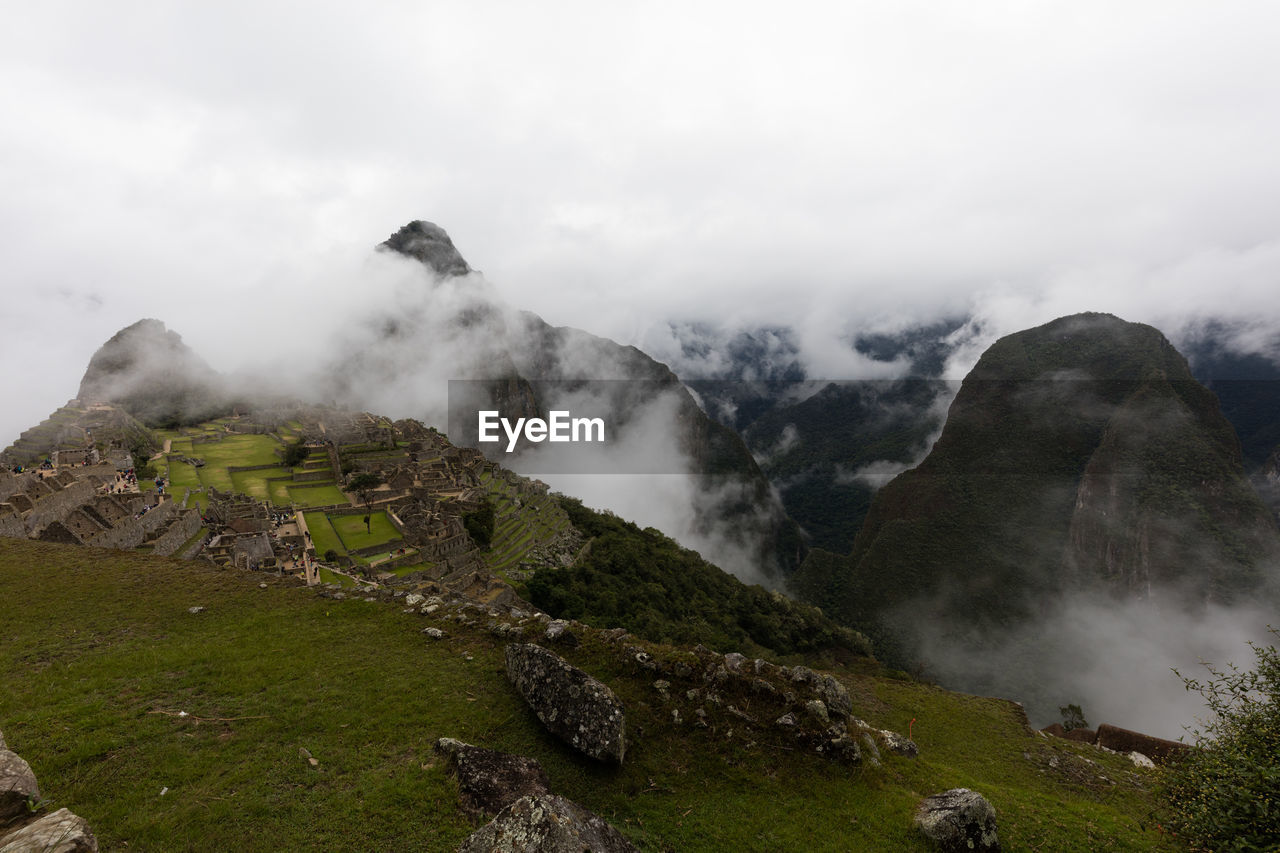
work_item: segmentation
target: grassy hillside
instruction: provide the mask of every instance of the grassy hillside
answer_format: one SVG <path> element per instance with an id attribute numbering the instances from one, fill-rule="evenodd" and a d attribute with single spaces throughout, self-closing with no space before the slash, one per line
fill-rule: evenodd
<path id="1" fill-rule="evenodd" d="M 612 686 L 628 708 L 631 748 L 621 769 L 574 757 L 543 732 L 503 677 L 502 646 L 479 616 L 474 627 L 403 612 L 395 603 L 328 599 L 262 575 L 118 552 L 0 539 L 0 726 L 11 746 L 31 762 L 51 808 L 67 806 L 88 819 L 107 850 L 451 850 L 473 827 L 456 807 L 456 789 L 430 748 L 440 735 L 532 756 L 543 762 L 555 789 L 608 818 L 644 850 L 924 850 L 909 827 L 917 798 L 954 785 L 976 787 L 994 802 L 1006 848 L 1074 851 L 1155 849 L 1160 841 L 1149 820 L 1148 778 L 1123 759 L 1029 733 L 1008 702 L 954 694 L 910 682 L 840 672 L 861 718 L 905 732 L 913 718 L 920 759 L 887 758 L 884 767 L 849 768 L 782 745 L 770 729 L 757 730 L 711 706 L 706 729 L 672 723 L 672 707 L 693 718 L 681 680 L 664 702 L 644 673 L 625 662 L 618 646 L 587 630 L 579 648 L 559 651 Z M 452 635 L 435 643 L 420 632 L 431 623 Z"/>

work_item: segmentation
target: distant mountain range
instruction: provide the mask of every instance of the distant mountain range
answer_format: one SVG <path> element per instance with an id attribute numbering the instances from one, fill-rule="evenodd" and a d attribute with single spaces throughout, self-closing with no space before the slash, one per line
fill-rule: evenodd
<path id="1" fill-rule="evenodd" d="M 421 265 L 422 283 L 403 304 L 373 305 L 308 381 L 317 401 L 430 420 L 429 399 L 445 378 L 469 380 L 469 410 L 492 405 L 521 416 L 540 417 L 571 399 L 604 407 L 636 457 L 668 455 L 694 476 L 697 491 L 687 508 L 693 527 L 720 545 L 703 551 L 709 561 L 773 583 L 872 637 L 879 655 L 903 667 L 922 663 L 922 631 L 963 644 L 1033 626 L 1067 597 L 1085 595 L 1113 601 L 1147 601 L 1176 614 L 1246 600 L 1275 601 L 1280 554 L 1280 368 L 1265 356 L 1236 355 L 1228 328 L 1207 324 L 1184 336 L 1185 357 L 1156 329 L 1099 313 L 1071 316 L 1002 338 L 991 346 L 960 385 L 942 379 L 946 361 L 971 328 L 968 318 L 849 338 L 848 347 L 875 365 L 895 365 L 899 379 L 809 376 L 794 332 L 781 326 L 728 332 L 696 324 L 673 325 L 683 378 L 643 351 L 501 305 L 440 227 L 418 220 L 395 232 L 379 249 Z M 93 356 L 81 385 L 80 397 L 115 401 L 151 427 L 200 421 L 255 403 L 244 387 L 213 370 L 158 320 L 144 320 L 118 332 Z M 508 464 L 498 447 L 484 450 Z"/>

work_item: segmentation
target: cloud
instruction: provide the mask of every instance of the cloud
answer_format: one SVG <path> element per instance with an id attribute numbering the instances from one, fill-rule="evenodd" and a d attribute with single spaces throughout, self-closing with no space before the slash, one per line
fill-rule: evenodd
<path id="1" fill-rule="evenodd" d="M 1033 725 L 1041 727 L 1060 720 L 1059 708 L 1069 704 L 1080 704 L 1091 726 L 1107 723 L 1170 739 L 1182 737 L 1209 713 L 1200 695 L 1187 691 L 1174 670 L 1187 677 L 1202 677 L 1201 663 L 1250 665 L 1253 659 L 1246 642 L 1268 642 L 1267 625 L 1273 614 L 1247 605 L 1229 608 L 1214 605 L 1194 613 L 1145 601 L 1120 601 L 1077 595 L 1067 597 L 1032 626 L 997 638 L 972 636 L 964 640 L 924 631 L 930 673 L 951 688 L 1018 699 L 1025 704 Z"/>
<path id="2" fill-rule="evenodd" d="M 249 346 L 236 321 L 271 290 L 304 304 L 307 284 L 262 274 L 342 247 L 365 247 L 412 217 L 440 222 L 510 304 L 629 343 L 673 319 L 716 319 L 728 327 L 795 326 L 813 375 L 864 379 L 840 342 L 852 327 L 973 313 L 993 336 L 1079 310 L 1108 310 L 1167 329 L 1202 311 L 1272 317 L 1280 199 L 1280 120 L 1258 105 L 1276 101 L 1274 42 L 1280 11 L 1240 2 L 952 6 L 800 3 L 781 16 L 765 4 L 650 5 L 635 11 L 567 1 L 545 8 L 384 4 L 368 9 L 330 3 L 165 8 L 129 1 L 98 9 L 57 2 L 16 9 L 0 37 L 1 109 L 10 118 L 0 139 L 0 234 L 7 315 L 36 323 L 48 288 L 101 295 L 103 307 L 60 312 L 64 330 L 41 347 L 48 384 L 71 386 L 94 343 L 142 316 L 159 316 L 204 351 Z M 0 423 L 6 434 L 47 413 L 47 400 L 25 380 L 5 378 L 2 391 L 25 405 Z M 0 355 L 12 364 L 30 341 L 9 334 Z"/>

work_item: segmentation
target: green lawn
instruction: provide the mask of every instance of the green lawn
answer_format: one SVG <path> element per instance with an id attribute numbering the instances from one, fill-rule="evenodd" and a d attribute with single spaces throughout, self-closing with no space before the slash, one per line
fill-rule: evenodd
<path id="1" fill-rule="evenodd" d="M 231 434 L 223 436 L 220 440 L 196 445 L 194 455 L 204 459 L 209 466 L 228 467 L 238 467 L 271 464 L 277 464 L 281 457 L 275 452 L 283 446 L 270 435 Z"/>
<path id="2" fill-rule="evenodd" d="M 249 495 L 260 500 L 271 500 L 272 494 L 267 479 L 273 477 L 286 477 L 291 476 L 290 470 L 283 468 L 268 469 L 242 472 L 231 472 L 230 477 L 235 491 Z"/>
<path id="3" fill-rule="evenodd" d="M 291 501 L 301 507 L 331 506 L 336 504 L 347 505 L 348 501 L 345 495 L 333 484 L 289 484 L 287 490 Z"/>
<path id="4" fill-rule="evenodd" d="M 322 558 L 325 553 L 331 550 L 344 555 L 346 551 L 341 539 L 330 523 L 324 512 L 303 512 L 304 518 L 311 535 L 316 554 Z"/>
<path id="5" fill-rule="evenodd" d="M 181 494 L 183 488 L 190 488 L 194 490 L 202 486 L 198 469 L 186 463 L 178 462 L 175 457 L 168 460 L 168 478 L 171 484 L 170 490 Z"/>
<path id="6" fill-rule="evenodd" d="M 267 484 L 269 493 L 268 497 L 271 502 L 279 506 L 285 506 L 294 501 L 290 493 L 290 487 L 293 485 L 291 481 L 274 481 Z"/>
<path id="7" fill-rule="evenodd" d="M 400 535 L 392 525 L 384 511 L 376 511 L 370 514 L 370 524 L 368 533 L 363 519 L 365 515 L 331 516 L 329 520 L 349 552 L 384 543 L 400 538 Z"/>

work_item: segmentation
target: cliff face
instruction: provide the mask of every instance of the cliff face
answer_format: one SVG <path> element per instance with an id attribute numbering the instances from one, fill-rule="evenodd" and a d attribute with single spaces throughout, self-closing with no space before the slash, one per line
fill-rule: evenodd
<path id="1" fill-rule="evenodd" d="M 1142 384 L 1116 409 L 1082 476 L 1069 529 L 1064 564 L 1078 585 L 1103 587 L 1114 596 L 1157 599 L 1173 597 L 1193 605 L 1204 602 L 1229 602 L 1262 583 L 1258 560 L 1270 551 L 1275 533 L 1269 515 L 1245 481 L 1235 440 L 1220 429 L 1220 417 L 1206 391 L 1189 384 L 1185 396 L 1170 395 L 1167 383 Z"/>
<path id="2" fill-rule="evenodd" d="M 978 631 L 1007 629 L 1034 617 L 1064 592 L 1085 591 L 1194 604 L 1235 600 L 1262 587 L 1264 566 L 1280 545 L 1274 522 L 1245 480 L 1238 443 L 1213 394 L 1192 379 L 1185 361 L 1157 330 L 1104 314 L 1070 316 L 999 340 L 983 355 L 958 392 L 939 440 L 921 465 L 898 476 L 878 493 L 848 558 L 815 560 L 799 573 L 805 594 L 862 626 L 878 624 L 880 638 L 892 633 L 909 650 L 910 630 L 898 608 L 911 604 L 912 613 Z"/>

